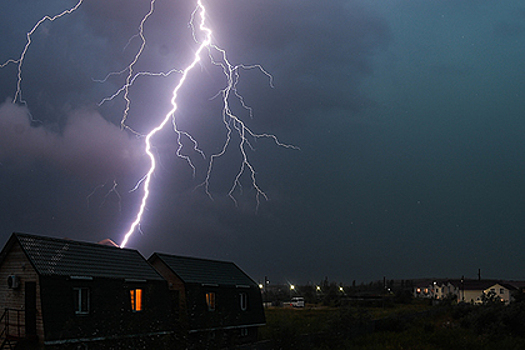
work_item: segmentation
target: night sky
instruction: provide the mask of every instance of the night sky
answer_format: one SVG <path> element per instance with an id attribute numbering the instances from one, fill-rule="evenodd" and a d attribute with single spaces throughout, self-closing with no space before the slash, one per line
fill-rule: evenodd
<path id="1" fill-rule="evenodd" d="M 226 50 L 232 64 L 261 64 L 273 77 L 273 88 L 267 76 L 256 69 L 241 70 L 237 90 L 253 110 L 253 116 L 232 101 L 235 113 L 256 133 L 270 133 L 301 150 L 278 147 L 269 139 L 249 140 L 248 156 L 256 171 L 258 184 L 270 198 L 257 208 L 255 192 L 247 173 L 242 176 L 242 191 L 236 191 L 237 206 L 227 195 L 240 166 L 239 137 L 234 137 L 226 155 L 217 159 L 211 172 L 210 199 L 200 185 L 205 178 L 209 157 L 221 151 L 226 135 L 218 93 L 226 85 L 220 69 L 205 57 L 191 74 L 178 99 L 177 127 L 192 134 L 208 158 L 204 160 L 184 138 L 182 152 L 193 160 L 196 172 L 177 153 L 177 136 L 170 126 L 155 136 L 153 143 L 159 165 L 152 179 L 152 193 L 140 228 L 126 245 L 148 257 L 153 251 L 234 261 L 257 281 L 267 276 L 274 283 L 315 283 L 325 279 L 347 283 L 382 279 L 432 277 L 476 277 L 479 268 L 486 277 L 525 280 L 525 4 L 516 0 L 333 0 L 329 1 L 253 0 L 214 0 L 205 2 L 215 44 Z M 149 0 L 86 0 L 76 12 L 53 22 L 45 21 L 34 33 L 22 69 L 22 102 L 13 103 L 17 81 L 17 66 L 11 63 L 0 69 L 0 238 L 2 245 L 13 231 L 92 241 L 110 238 L 120 243 L 139 207 L 142 191 L 131 191 L 148 169 L 143 139 L 119 127 L 125 103 L 121 95 L 99 107 L 98 102 L 114 93 L 124 83 L 125 75 L 113 75 L 101 82 L 111 72 L 121 71 L 132 61 L 140 45 L 138 26 L 149 8 Z M 147 44 L 135 71 L 165 72 L 186 67 L 197 47 L 188 24 L 196 4 L 191 0 L 157 0 L 154 13 L 143 26 Z M 26 43 L 26 34 L 44 15 L 54 15 L 75 5 L 76 1 L 9 0 L 0 13 L 0 64 L 19 57 Z M 166 77 L 138 77 L 130 91 L 131 104 L 127 124 L 141 135 L 149 132 L 170 108 L 171 91 L 182 75 L 175 73 Z"/>

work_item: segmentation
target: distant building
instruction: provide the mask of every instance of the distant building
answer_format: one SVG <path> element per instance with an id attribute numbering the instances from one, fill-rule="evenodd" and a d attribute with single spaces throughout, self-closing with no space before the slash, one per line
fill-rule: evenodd
<path id="1" fill-rule="evenodd" d="M 458 297 L 458 301 L 477 304 L 482 303 L 484 298 L 492 298 L 500 301 L 506 304 L 508 304 L 513 300 L 512 293 L 518 289 L 514 286 L 506 282 L 495 280 L 465 280 L 462 287 L 460 289 L 460 293 Z"/>
<path id="2" fill-rule="evenodd" d="M 2 344 L 33 343 L 32 348 L 65 345 L 86 344 L 102 350 L 104 343 L 139 340 L 173 333 L 172 319 L 166 307 L 168 296 L 167 282 L 147 262 L 137 251 L 104 245 L 15 233 L 9 239 L 0 254 L 0 305 L 3 316 L 0 321 Z"/>
<path id="3" fill-rule="evenodd" d="M 433 280 L 421 281 L 414 286 L 414 296 L 417 298 L 425 298 L 438 300 L 442 300 L 446 298 L 453 298 L 458 302 L 463 302 L 475 304 L 481 304 L 485 298 L 492 298 L 500 301 L 506 304 L 510 303 L 513 299 L 512 294 L 521 287 L 522 282 L 494 280 L 448 279 L 446 280 Z"/>
<path id="4" fill-rule="evenodd" d="M 174 299 L 178 298 L 180 302 L 179 307 L 182 322 L 188 330 L 190 338 L 202 341 L 210 339 L 219 343 L 223 341 L 229 344 L 237 342 L 250 342 L 257 339 L 258 327 L 265 324 L 265 318 L 259 285 L 233 263 L 229 262 L 194 258 L 155 253 L 148 260 L 169 283 L 169 287 Z"/>

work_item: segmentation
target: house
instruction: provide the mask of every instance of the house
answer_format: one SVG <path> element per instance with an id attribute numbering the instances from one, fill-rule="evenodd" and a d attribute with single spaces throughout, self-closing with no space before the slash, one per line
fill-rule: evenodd
<path id="1" fill-rule="evenodd" d="M 228 344 L 235 342 L 250 342 L 257 338 L 258 327 L 265 324 L 265 318 L 259 285 L 232 262 L 219 261 L 154 253 L 148 260 L 153 267 L 168 281 L 170 292 L 174 294 L 173 299 L 180 299 L 179 310 L 181 317 L 181 321 L 187 328 L 190 337 L 203 342 L 210 338 L 216 342 L 224 340 Z"/>
<path id="2" fill-rule="evenodd" d="M 496 280 L 464 280 L 458 300 L 469 303 L 480 304 L 487 298 L 491 298 L 494 300 L 498 300 L 506 304 L 510 303 L 512 300 L 512 293 L 518 289 L 511 284 Z"/>
<path id="3" fill-rule="evenodd" d="M 514 291 L 517 291 L 517 288 L 507 283 L 500 282 L 495 284 L 484 290 L 484 294 L 490 297 L 490 296 L 496 298 L 505 304 L 509 304 L 513 299 L 512 295 Z"/>
<path id="4" fill-rule="evenodd" d="M 165 306 L 169 299 L 167 283 L 148 263 L 138 251 L 106 245 L 17 233 L 13 233 L 0 253 L 0 307 L 3 314 L 0 324 L 4 343 L 21 342 L 34 342 L 32 348 L 68 345 L 77 348 L 94 347 L 98 349 L 108 348 L 115 349 L 127 342 L 127 348 L 133 348 L 133 341 L 158 338 L 173 333 L 174 319 Z"/>
<path id="5" fill-rule="evenodd" d="M 508 304 L 512 301 L 512 294 L 519 289 L 515 282 L 508 282 L 497 280 L 471 279 L 449 279 L 445 280 L 430 280 L 424 281 L 414 286 L 414 296 L 417 298 L 425 298 L 437 300 L 441 300 L 453 296 L 457 302 L 463 302 L 475 304 L 481 304 L 488 298 L 492 298 Z"/>

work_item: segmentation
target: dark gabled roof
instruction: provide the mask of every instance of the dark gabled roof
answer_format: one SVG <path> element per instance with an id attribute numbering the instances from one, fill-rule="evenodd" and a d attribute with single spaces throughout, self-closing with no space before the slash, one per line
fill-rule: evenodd
<path id="1" fill-rule="evenodd" d="M 462 288 L 464 290 L 485 290 L 497 284 L 498 284 L 510 290 L 518 289 L 515 286 L 506 281 L 501 280 L 485 279 L 480 280 L 474 279 L 464 279 L 463 282 L 459 279 L 452 280 L 447 280 L 452 284 L 458 288 Z"/>
<path id="2" fill-rule="evenodd" d="M 171 255 L 160 253 L 155 253 L 149 258 L 149 262 L 156 258 L 162 261 L 185 283 L 209 284 L 214 285 L 230 285 L 257 286 L 253 280 L 236 265 L 232 262 L 221 261 Z"/>
<path id="3" fill-rule="evenodd" d="M 465 290 L 485 290 L 499 283 L 500 285 L 502 282 L 498 280 L 473 280 L 465 279 L 463 283 L 463 287 L 462 288 Z M 461 288 L 461 282 L 462 281 L 458 281 L 455 285 Z"/>
<path id="4" fill-rule="evenodd" d="M 13 233 L 9 241 L 17 240 L 38 274 L 47 275 L 117 278 L 143 280 L 160 280 L 164 279 L 149 264 L 139 252 L 135 250 L 118 248 L 105 245 L 62 239 L 19 233 Z"/>
<path id="5" fill-rule="evenodd" d="M 498 283 L 498 284 L 507 289 L 510 291 L 518 290 L 519 288 L 514 285 L 513 285 L 510 283 L 504 282 L 500 282 L 502 283 Z"/>

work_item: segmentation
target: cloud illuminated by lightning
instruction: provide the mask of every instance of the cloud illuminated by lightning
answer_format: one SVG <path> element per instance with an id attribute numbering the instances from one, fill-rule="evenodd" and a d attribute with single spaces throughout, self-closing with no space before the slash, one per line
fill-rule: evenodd
<path id="1" fill-rule="evenodd" d="M 135 67 L 141 56 L 146 46 L 146 37 L 144 33 L 144 25 L 154 12 L 156 0 L 150 0 L 149 11 L 143 16 L 138 28 L 138 33 L 129 40 L 139 37 L 140 45 L 132 61 L 122 71 L 109 73 L 104 79 L 96 81 L 103 83 L 113 75 L 126 75 L 124 85 L 111 95 L 99 102 L 99 106 L 122 95 L 125 105 L 120 123 L 122 128 L 144 138 L 145 152 L 151 162 L 147 172 L 137 183 L 132 191 L 143 190 L 139 209 L 125 234 L 120 246 L 125 247 L 133 233 L 140 229 L 140 225 L 150 194 L 150 187 L 152 176 L 156 170 L 157 161 L 152 151 L 152 138 L 171 121 L 173 129 L 177 136 L 178 148 L 176 154 L 187 161 L 195 175 L 195 168 L 190 158 L 182 153 L 182 137 L 186 138 L 193 143 L 195 151 L 205 157 L 204 152 L 199 149 L 198 142 L 188 132 L 178 129 L 175 114 L 178 108 L 177 99 L 191 72 L 205 56 L 211 63 L 221 68 L 226 82 L 225 86 L 214 98 L 221 98 L 222 106 L 222 120 L 226 130 L 226 138 L 219 152 L 210 156 L 204 181 L 197 187 L 203 187 L 207 195 L 212 198 L 209 187 L 211 176 L 215 161 L 226 153 L 234 134 L 239 138 L 238 148 L 241 155 L 241 163 L 227 195 L 237 204 L 234 194 L 241 186 L 241 177 L 246 173 L 250 175 L 252 185 L 256 192 L 256 202 L 258 208 L 261 198 L 268 199 L 267 195 L 259 186 L 256 180 L 256 172 L 250 161 L 246 150 L 253 147 L 249 141 L 264 138 L 272 140 L 276 145 L 287 148 L 297 149 L 297 147 L 281 143 L 275 135 L 255 133 L 236 115 L 232 111 L 230 107 L 230 99 L 236 99 L 245 110 L 252 116 L 252 111 L 238 91 L 239 71 L 256 69 L 269 78 L 269 85 L 273 87 L 273 78 L 261 65 L 234 65 L 230 63 L 225 50 L 212 43 L 212 31 L 206 24 L 206 9 L 201 0 L 196 0 L 196 7 L 191 15 L 190 24 L 193 36 L 198 45 L 191 63 L 181 70 L 173 69 L 167 72 L 136 72 Z M 166 76 L 176 73 L 181 75 L 179 82 L 172 90 L 171 109 L 166 113 L 161 121 L 147 135 L 141 135 L 126 124 L 131 105 L 131 101 L 129 92 L 135 81 L 142 76 Z M 10 64 L 18 64 L 18 79 L 13 103 L 21 103 L 26 104 L 22 97 L 22 68 L 24 60 L 31 43 L 31 36 L 44 21 L 54 21 L 77 10 L 82 4 L 84 0 L 79 0 L 75 6 L 54 16 L 45 16 L 26 34 L 27 42 L 19 58 L 9 60 L 0 65 L 0 69 Z M 197 31 L 202 34 L 203 40 L 197 40 Z M 114 181 L 112 191 L 116 192 L 117 183 Z M 214 58 L 213 51 L 219 59 Z"/>

